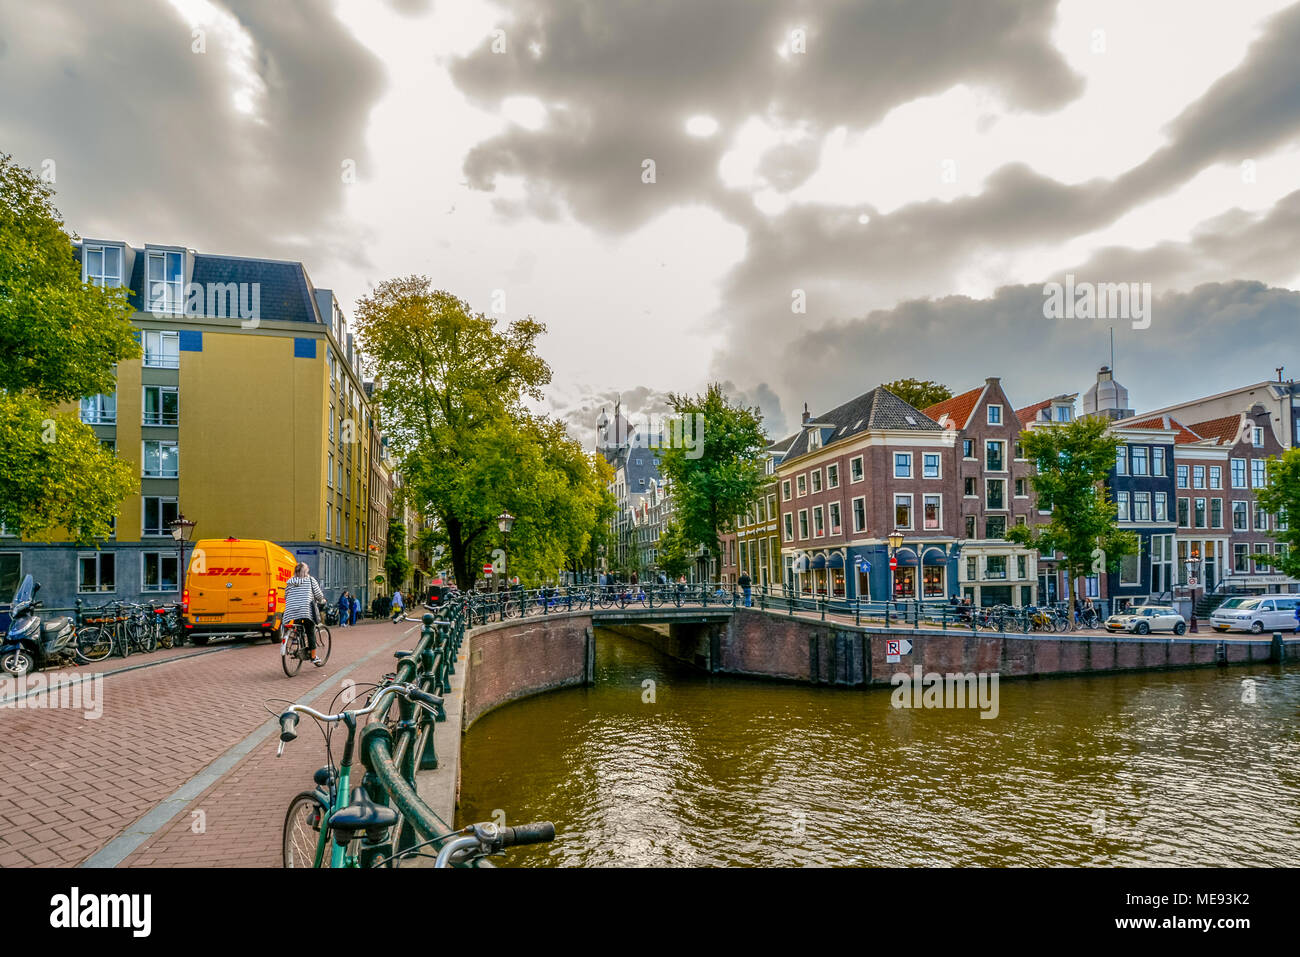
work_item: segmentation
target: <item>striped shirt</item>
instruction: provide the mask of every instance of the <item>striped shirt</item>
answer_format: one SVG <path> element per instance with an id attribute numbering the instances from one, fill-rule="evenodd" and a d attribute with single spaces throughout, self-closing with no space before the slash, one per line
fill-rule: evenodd
<path id="1" fill-rule="evenodd" d="M 294 577 L 285 583 L 285 607 L 282 618 L 285 623 L 300 619 L 317 620 L 316 603 L 325 603 L 325 598 L 317 582 L 313 577 Z"/>

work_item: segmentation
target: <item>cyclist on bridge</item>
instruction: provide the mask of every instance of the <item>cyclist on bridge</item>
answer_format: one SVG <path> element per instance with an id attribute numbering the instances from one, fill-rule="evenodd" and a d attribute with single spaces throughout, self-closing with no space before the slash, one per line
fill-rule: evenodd
<path id="1" fill-rule="evenodd" d="M 287 629 L 292 621 L 301 621 L 313 664 L 319 668 L 325 663 L 317 657 L 315 628 L 316 624 L 317 606 L 326 604 L 325 597 L 317 581 L 310 575 L 307 563 L 301 562 L 295 568 L 294 576 L 285 585 L 285 607 L 282 619 L 282 626 Z"/>

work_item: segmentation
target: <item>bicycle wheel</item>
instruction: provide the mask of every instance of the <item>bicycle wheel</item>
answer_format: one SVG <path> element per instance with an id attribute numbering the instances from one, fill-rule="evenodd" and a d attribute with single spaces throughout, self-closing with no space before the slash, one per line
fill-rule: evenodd
<path id="1" fill-rule="evenodd" d="M 96 625 L 81 628 L 76 635 L 77 656 L 84 661 L 89 662 L 101 661 L 109 656 L 113 649 L 112 635 Z"/>
<path id="2" fill-rule="evenodd" d="M 316 626 L 316 633 L 317 654 L 322 662 L 327 662 L 330 654 L 331 646 L 331 633 L 327 626 Z"/>
<path id="3" fill-rule="evenodd" d="M 158 639 L 156 631 L 150 622 L 141 622 L 138 627 L 137 632 L 137 645 L 143 652 L 152 652 L 156 650 L 158 646 Z"/>
<path id="4" fill-rule="evenodd" d="M 114 649 L 117 654 L 124 659 L 130 656 L 132 643 L 126 625 L 123 621 L 119 620 L 113 630 Z"/>
<path id="5" fill-rule="evenodd" d="M 286 676 L 292 677 L 298 673 L 302 663 L 300 644 L 297 629 L 285 640 L 281 650 L 281 659 L 282 667 Z"/>
<path id="6" fill-rule="evenodd" d="M 285 818 L 282 841 L 282 865 L 286 868 L 329 867 L 329 847 L 326 843 L 322 861 L 316 862 L 321 828 L 328 817 L 329 812 L 314 792 L 301 792 L 292 800 Z"/>

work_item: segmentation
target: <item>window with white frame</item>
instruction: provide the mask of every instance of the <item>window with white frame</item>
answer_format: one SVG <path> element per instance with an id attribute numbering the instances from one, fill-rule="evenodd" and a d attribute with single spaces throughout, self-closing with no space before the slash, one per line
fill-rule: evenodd
<path id="1" fill-rule="evenodd" d="M 789 480 L 783 480 L 781 487 L 782 491 L 782 501 L 789 501 L 791 497 L 791 484 Z"/>
<path id="2" fill-rule="evenodd" d="M 942 499 L 940 495 L 934 494 L 926 494 L 923 499 L 923 527 L 927 530 L 937 530 L 942 528 Z"/>
<path id="3" fill-rule="evenodd" d="M 143 478 L 178 478 L 178 443 L 174 441 L 158 441 L 151 440 L 143 442 Z"/>
<path id="4" fill-rule="evenodd" d="M 815 450 L 820 448 L 822 444 L 822 439 L 821 430 L 815 428 L 809 431 L 808 440 L 808 446 L 810 450 Z"/>
<path id="5" fill-rule="evenodd" d="M 793 540 L 793 514 L 787 511 L 783 516 L 783 520 L 784 540 L 788 542 Z"/>
<path id="6" fill-rule="evenodd" d="M 1135 492 L 1133 496 L 1134 514 L 1134 521 L 1139 522 L 1149 522 L 1151 519 L 1151 512 L 1150 493 L 1144 491 L 1140 492 Z M 1203 500 L 1199 500 L 1203 507 Z"/>
<path id="7" fill-rule="evenodd" d="M 1209 471 L 1210 487 L 1213 489 L 1222 489 L 1222 468 L 1219 466 L 1210 466 Z"/>
<path id="8" fill-rule="evenodd" d="M 822 476 L 820 468 L 810 472 L 811 490 L 814 493 L 818 493 L 822 491 Z"/>
<path id="9" fill-rule="evenodd" d="M 1248 503 L 1244 501 L 1232 501 L 1232 530 L 1237 531 L 1244 531 L 1249 530 L 1249 520 Z"/>
<path id="10" fill-rule="evenodd" d="M 912 478 L 912 454 L 909 452 L 898 452 L 894 454 L 894 478 Z"/>
<path id="11" fill-rule="evenodd" d="M 851 482 L 861 482 L 864 478 L 863 458 L 859 456 L 850 460 L 850 466 Z"/>
<path id="12" fill-rule="evenodd" d="M 1210 527 L 1217 529 L 1223 529 L 1223 500 L 1220 498 L 1212 498 L 1210 504 Z"/>
<path id="13" fill-rule="evenodd" d="M 1122 445 L 1117 448 L 1116 455 L 1116 471 L 1117 475 L 1126 475 L 1128 471 L 1128 447 Z"/>
<path id="14" fill-rule="evenodd" d="M 173 496 L 143 496 L 142 501 L 142 536 L 171 536 L 170 523 L 178 517 L 177 497 Z"/>
<path id="15" fill-rule="evenodd" d="M 821 506 L 815 506 L 812 510 L 814 537 L 820 538 L 825 536 L 824 516 L 823 509 Z"/>
<path id="16" fill-rule="evenodd" d="M 1155 522 L 1160 523 L 1167 522 L 1168 518 L 1167 511 L 1167 493 L 1163 492 L 1153 493 L 1153 518 Z"/>
<path id="17" fill-rule="evenodd" d="M 171 386 L 148 385 L 143 387 L 143 424 L 147 426 L 177 426 L 179 419 L 179 395 L 177 387 Z"/>
<path id="18" fill-rule="evenodd" d="M 807 478 L 806 474 L 801 474 L 796 477 L 796 493 L 798 497 L 803 497 L 807 495 Z"/>
<path id="19" fill-rule="evenodd" d="M 1251 460 L 1251 466 L 1252 488 L 1262 488 L 1266 487 L 1267 481 L 1266 460 L 1256 459 Z"/>
<path id="20" fill-rule="evenodd" d="M 839 487 L 839 473 L 837 464 L 831 464 L 826 467 L 827 483 L 827 488 L 834 489 Z"/>
<path id="21" fill-rule="evenodd" d="M 175 331 L 155 330 L 146 330 L 142 332 L 143 358 L 143 366 L 151 368 L 179 368 L 179 333 Z"/>
<path id="22" fill-rule="evenodd" d="M 1255 513 L 1255 524 L 1254 526 L 1256 531 L 1267 531 L 1269 528 L 1269 523 L 1268 514 L 1260 503 L 1256 502 L 1254 511 Z"/>
<path id="23" fill-rule="evenodd" d="M 1180 489 L 1185 489 L 1189 488 L 1189 466 L 1182 464 L 1176 465 L 1176 486 Z"/>
<path id="24" fill-rule="evenodd" d="M 1005 471 L 1005 458 L 1004 454 L 1005 442 L 998 440 L 988 440 L 986 444 L 986 471 Z"/>
<path id="25" fill-rule="evenodd" d="M 941 477 L 941 458 L 939 453 L 923 453 L 923 477 L 929 479 L 936 479 Z"/>
<path id="26" fill-rule="evenodd" d="M 1246 460 L 1243 458 L 1234 458 L 1230 460 L 1231 478 L 1231 488 L 1247 488 L 1247 483 Z"/>
<path id="27" fill-rule="evenodd" d="M 108 394 L 102 394 L 81 399 L 80 406 L 80 418 L 83 423 L 90 424 L 111 425 L 116 423 L 116 393 Z"/>
<path id="28" fill-rule="evenodd" d="M 83 245 L 83 281 L 101 287 L 115 288 L 122 286 L 122 247 L 107 245 Z"/>
<path id="29" fill-rule="evenodd" d="M 1154 447 L 1152 451 L 1153 458 L 1152 465 L 1152 474 L 1161 477 L 1165 476 L 1166 472 L 1166 450 L 1162 447 Z"/>
<path id="30" fill-rule="evenodd" d="M 78 585 L 77 590 L 79 594 L 111 592 L 115 592 L 115 554 L 111 552 L 92 552 L 78 555 Z"/>
<path id="31" fill-rule="evenodd" d="M 987 408 L 987 423 L 991 425 L 998 425 L 1002 423 L 1002 409 L 1001 405 L 990 404 Z"/>
<path id="32" fill-rule="evenodd" d="M 1146 446 L 1133 446 L 1131 452 L 1131 474 L 1135 476 L 1145 476 L 1149 473 L 1148 464 L 1149 448 Z"/>
<path id="33" fill-rule="evenodd" d="M 178 587 L 178 555 L 173 551 L 165 552 L 143 552 L 141 556 L 142 572 L 141 576 L 142 592 L 176 591 Z"/>
<path id="34" fill-rule="evenodd" d="M 830 533 L 833 535 L 839 534 L 842 529 L 841 516 L 841 507 L 839 502 L 831 502 L 828 507 L 829 511 Z"/>
<path id="35" fill-rule="evenodd" d="M 1193 489 L 1206 489 L 1206 466 L 1197 465 L 1193 467 Z"/>
<path id="36" fill-rule="evenodd" d="M 986 507 L 990 509 L 1001 510 L 1006 508 L 1006 484 L 1004 479 L 987 479 L 986 484 Z"/>
<path id="37" fill-rule="evenodd" d="M 798 511 L 799 531 L 799 539 L 804 540 L 809 538 L 808 513 L 807 509 L 803 509 Z"/>
<path id="38" fill-rule="evenodd" d="M 147 311 L 154 313 L 179 314 L 184 309 L 183 254 L 178 251 L 148 251 L 146 266 L 147 270 L 146 299 L 148 306 Z"/>
<path id="39" fill-rule="evenodd" d="M 1115 497 L 1116 499 L 1117 521 L 1122 522 L 1128 522 L 1130 519 L 1130 507 L 1129 492 L 1124 490 L 1118 490 Z"/>
<path id="40" fill-rule="evenodd" d="M 1258 427 L 1254 427 L 1252 430 L 1252 445 L 1257 448 L 1262 448 L 1264 444 L 1264 433 L 1262 428 Z"/>
<path id="41" fill-rule="evenodd" d="M 862 532 L 866 529 L 865 512 L 865 497 L 859 497 L 852 500 L 853 524 L 853 532 L 858 533 Z"/>
<path id="42" fill-rule="evenodd" d="M 895 527 L 899 529 L 909 529 L 913 528 L 912 511 L 912 494 L 895 494 L 894 501 Z"/>

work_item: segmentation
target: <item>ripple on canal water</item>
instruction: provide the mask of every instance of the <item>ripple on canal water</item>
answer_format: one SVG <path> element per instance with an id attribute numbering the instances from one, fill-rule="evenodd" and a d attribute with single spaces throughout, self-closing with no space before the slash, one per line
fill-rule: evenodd
<path id="1" fill-rule="evenodd" d="M 482 717 L 464 738 L 461 821 L 488 819 L 500 808 L 509 822 L 554 819 L 560 838 L 549 845 L 513 851 L 503 863 L 523 866 L 842 865 L 1140 865 L 1280 865 L 1300 862 L 1300 670 L 1265 666 L 1006 683 L 1001 686 L 998 718 L 982 720 L 976 710 L 895 710 L 888 690 L 842 690 L 704 676 L 626 638 L 598 631 L 596 684 L 514 703 Z M 1242 702 L 1245 678 L 1255 681 L 1255 703 Z M 646 680 L 653 681 L 654 702 L 644 702 Z"/>

